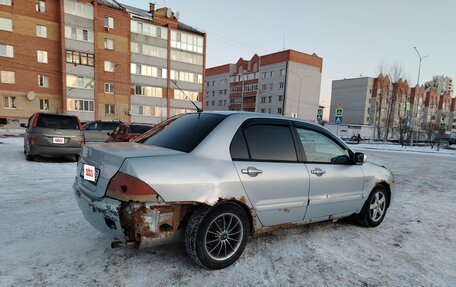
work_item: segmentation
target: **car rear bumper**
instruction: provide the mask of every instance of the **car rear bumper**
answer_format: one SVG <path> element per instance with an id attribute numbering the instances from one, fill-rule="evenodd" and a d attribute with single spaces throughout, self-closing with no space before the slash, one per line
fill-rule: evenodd
<path id="1" fill-rule="evenodd" d="M 77 188 L 77 183 L 75 182 L 73 189 L 77 203 L 87 221 L 99 231 L 110 237 L 124 242 L 126 241 L 126 237 L 123 231 L 120 221 L 120 215 L 121 201 L 105 197 L 98 199 L 91 198 Z"/>
<path id="2" fill-rule="evenodd" d="M 76 155 L 80 153 L 81 151 L 81 147 L 76 147 L 54 146 L 46 146 L 34 145 L 30 145 L 29 150 L 29 154 L 32 155 L 40 155 L 57 156 Z"/>

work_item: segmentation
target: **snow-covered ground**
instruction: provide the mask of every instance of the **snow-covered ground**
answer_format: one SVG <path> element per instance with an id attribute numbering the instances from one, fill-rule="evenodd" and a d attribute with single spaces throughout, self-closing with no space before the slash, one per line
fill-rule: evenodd
<path id="1" fill-rule="evenodd" d="M 378 150 L 396 152 L 408 152 L 419 153 L 423 154 L 424 153 L 428 153 L 444 155 L 452 155 L 456 156 L 456 145 L 452 145 L 445 148 L 442 147 L 438 148 L 436 144 L 433 147 L 429 146 L 402 146 L 398 144 L 369 143 L 362 143 L 358 144 L 348 144 L 353 149 L 361 151 L 362 150 Z"/>
<path id="2" fill-rule="evenodd" d="M 371 161 L 388 166 L 395 173 L 398 184 L 396 197 L 383 223 L 378 228 L 366 229 L 344 221 L 320 223 L 251 238 L 244 253 L 238 262 L 224 270 L 210 271 L 195 265 L 186 254 L 182 244 L 142 250 L 110 248 L 110 239 L 101 234 L 87 223 L 74 200 L 71 187 L 75 173 L 75 163 L 61 159 L 50 159 L 33 162 L 26 162 L 22 153 L 22 138 L 0 138 L 0 279 L 0 286 L 161 286 L 180 285 L 203 286 L 279 286 L 288 285 L 311 286 L 456 286 L 456 224 L 454 218 L 456 203 L 455 156 L 399 152 L 387 152 L 364 149 Z"/>

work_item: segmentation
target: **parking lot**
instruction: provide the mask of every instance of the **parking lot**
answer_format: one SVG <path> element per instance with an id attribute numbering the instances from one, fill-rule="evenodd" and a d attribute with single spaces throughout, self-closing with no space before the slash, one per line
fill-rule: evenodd
<path id="1" fill-rule="evenodd" d="M 222 270 L 210 271 L 195 265 L 187 255 L 183 244 L 176 244 L 159 248 L 139 250 L 133 249 L 110 249 L 111 240 L 94 229 L 83 217 L 74 199 L 71 188 L 75 175 L 76 164 L 69 159 L 41 159 L 36 162 L 27 162 L 23 154 L 22 137 L 0 138 L 0 222 L 1 226 L 0 239 L 0 286 L 160 286 L 179 285 L 202 286 L 249 286 L 266 285 L 275 286 L 286 285 L 319 286 L 335 285 L 346 286 L 456 286 L 456 224 L 454 220 L 454 209 L 456 205 L 456 155 L 448 155 L 365 150 L 369 160 L 388 167 L 395 174 L 397 182 L 397 192 L 393 203 L 384 221 L 379 227 L 370 229 L 363 228 L 346 221 L 320 223 L 253 237 L 249 242 L 243 255 L 234 265 Z"/>

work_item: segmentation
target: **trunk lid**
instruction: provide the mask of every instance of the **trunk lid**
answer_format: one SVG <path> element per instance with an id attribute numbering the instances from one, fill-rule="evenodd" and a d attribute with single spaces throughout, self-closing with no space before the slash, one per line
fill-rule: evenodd
<path id="1" fill-rule="evenodd" d="M 77 180 L 79 188 L 86 194 L 93 198 L 99 198 L 104 196 L 109 182 L 121 167 L 126 158 L 132 158 L 181 154 L 183 152 L 149 145 L 145 145 L 137 143 L 104 143 L 102 144 L 88 144 L 83 147 L 80 160 L 77 167 Z M 84 165 L 92 166 L 95 167 L 95 182 L 89 181 L 84 179 L 83 172 Z"/>

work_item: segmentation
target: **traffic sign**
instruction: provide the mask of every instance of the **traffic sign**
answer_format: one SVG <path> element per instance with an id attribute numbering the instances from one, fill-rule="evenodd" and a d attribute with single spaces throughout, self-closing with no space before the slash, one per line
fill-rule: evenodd
<path id="1" fill-rule="evenodd" d="M 336 116 L 335 119 L 335 124 L 342 124 L 342 116 Z"/>
<path id="2" fill-rule="evenodd" d="M 322 115 L 320 114 L 317 115 L 317 120 L 318 122 L 322 121 Z"/>
<path id="3" fill-rule="evenodd" d="M 343 108 L 339 107 L 340 108 L 336 108 L 335 116 L 338 117 L 342 117 L 343 115 Z"/>

